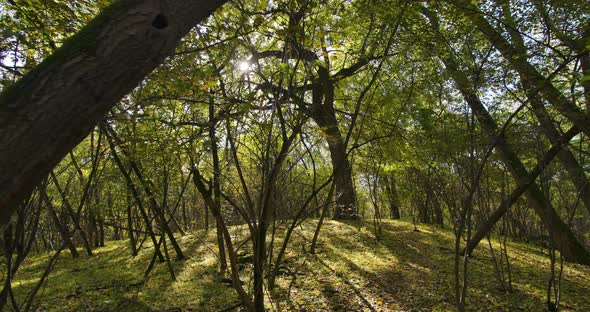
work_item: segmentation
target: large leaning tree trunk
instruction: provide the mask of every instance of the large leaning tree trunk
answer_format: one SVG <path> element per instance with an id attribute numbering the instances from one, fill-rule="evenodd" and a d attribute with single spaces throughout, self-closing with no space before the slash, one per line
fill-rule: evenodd
<path id="1" fill-rule="evenodd" d="M 537 118 L 540 128 L 554 147 L 561 141 L 561 133 L 548 112 L 541 97 L 537 96 L 536 87 L 529 82 L 524 76 L 520 81 L 531 105 L 532 111 Z M 575 186 L 580 198 L 588 212 L 590 213 L 590 182 L 587 178 L 584 168 L 578 161 L 572 152 L 565 146 L 557 156 L 568 174 L 571 181 Z M 507 29 L 513 44 L 514 48 L 519 54 L 528 59 L 528 54 L 524 39 L 521 33 L 518 31 L 517 24 L 512 14 L 511 6 L 509 1 L 502 0 L 502 13 L 504 18 L 504 22 L 508 25 Z M 577 49 L 574 45 L 571 49 L 583 55 L 585 48 Z M 581 65 L 584 67 L 587 55 L 581 58 Z M 590 89 L 583 85 L 585 92 Z M 587 66 L 590 66 L 588 62 Z"/>
<path id="2" fill-rule="evenodd" d="M 590 254 L 578 240 L 567 224 L 562 221 L 559 215 L 554 209 L 550 202 L 545 199 L 541 190 L 536 183 L 529 181 L 530 174 L 514 150 L 513 146 L 506 138 L 481 101 L 467 72 L 460 70 L 459 61 L 447 47 L 439 56 L 465 100 L 472 110 L 481 126 L 492 142 L 496 142 L 495 150 L 518 185 L 528 185 L 525 194 L 528 204 L 539 217 L 541 221 L 550 234 L 557 248 L 567 261 L 590 265 Z M 433 11 L 423 7 L 422 12 L 429 21 L 435 34 L 440 34 L 440 28 L 438 18 Z M 442 36 L 437 36 L 442 47 L 447 45 L 441 40 Z"/>
<path id="3" fill-rule="evenodd" d="M 497 49 L 508 62 L 513 69 L 517 71 L 523 83 L 530 86 L 535 86 L 541 96 L 565 117 L 576 126 L 585 134 L 590 136 L 590 115 L 579 107 L 556 87 L 549 77 L 544 76 L 534 65 L 527 60 L 526 54 L 524 55 L 507 40 L 503 37 L 501 32 L 495 29 L 487 20 L 484 13 L 480 11 L 478 7 L 471 2 L 466 0 L 456 0 L 452 2 L 458 10 L 468 19 L 472 22 L 487 39 L 491 45 Z M 589 53 L 587 48 L 582 51 L 585 54 Z M 587 30 L 584 35 L 588 35 Z"/>
<path id="4" fill-rule="evenodd" d="M 34 69 L 0 95 L 0 190 L 0 223 L 6 224 L 17 202 L 26 196 L 56 164 L 92 130 L 110 108 L 137 85 L 168 56 L 172 54 L 180 39 L 188 33 L 193 26 L 207 17 L 226 0 L 177 0 L 173 1 L 157 0 L 118 0 L 105 9 L 92 21 Z"/>

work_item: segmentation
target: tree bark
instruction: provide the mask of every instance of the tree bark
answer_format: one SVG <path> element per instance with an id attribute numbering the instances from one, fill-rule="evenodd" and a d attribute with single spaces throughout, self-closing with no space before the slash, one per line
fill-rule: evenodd
<path id="1" fill-rule="evenodd" d="M 339 220 L 344 219 L 358 219 L 359 217 L 356 205 L 355 189 L 354 188 L 352 174 L 352 167 L 347 157 L 346 149 L 341 135 L 336 125 L 333 125 L 337 128 L 332 128 L 332 130 L 326 130 L 332 165 L 341 168 L 340 170 L 336 170 L 334 179 L 335 187 L 336 204 L 333 219 Z"/>
<path id="2" fill-rule="evenodd" d="M 537 184 L 533 182 L 528 188 L 525 193 L 528 203 L 539 217 L 544 225 L 554 238 L 557 247 L 564 256 L 565 260 L 586 264 L 590 264 L 590 254 L 579 242 L 572 231 L 561 219 L 550 203 L 544 197 Z M 507 167 L 513 177 L 519 185 L 528 183 L 527 178 L 529 174 L 522 162 L 514 151 L 510 143 L 498 131 L 498 127 L 485 108 L 474 93 L 466 93 L 464 89 L 462 92 L 467 102 L 474 111 L 481 125 L 491 138 L 497 139 L 497 152 L 501 159 Z"/>
<path id="3" fill-rule="evenodd" d="M 128 235 L 130 242 L 131 253 L 133 257 L 134 257 L 138 254 L 134 232 L 133 224 L 132 205 L 132 201 L 130 192 L 129 188 L 125 190 L 126 194 L 126 207 Z"/>
<path id="4" fill-rule="evenodd" d="M 135 174 L 144 190 L 144 191 L 148 198 L 152 211 L 156 217 L 156 222 L 161 226 L 161 230 L 167 235 L 176 253 L 176 259 L 181 260 L 185 259 L 184 253 L 178 244 L 168 223 L 164 213 L 164 207 L 158 204 L 155 195 L 143 175 L 138 165 L 130 156 L 129 152 L 122 148 L 121 149 L 122 153 L 126 156 L 131 169 Z M 105 133 L 107 137 L 113 139 L 112 143 L 120 146 L 121 141 L 116 134 L 116 132 L 109 125 L 105 123 Z"/>
<path id="5" fill-rule="evenodd" d="M 75 246 L 71 240 L 71 234 L 68 229 L 67 226 L 60 221 L 58 216 L 53 205 L 49 199 L 44 188 L 40 192 L 40 196 L 42 196 L 47 205 L 48 210 L 51 217 L 59 232 L 62 237 L 65 246 L 69 249 L 71 254 L 73 258 L 78 258 L 79 254 Z"/>
<path id="6" fill-rule="evenodd" d="M 571 101 L 561 92 L 555 87 L 548 77 L 543 76 L 532 64 L 528 62 L 526 54 L 522 54 L 515 48 L 485 19 L 482 12 L 470 2 L 466 0 L 456 0 L 455 5 L 481 32 L 485 36 L 492 46 L 496 48 L 508 62 L 519 74 L 523 82 L 538 89 L 539 93 L 565 117 L 569 120 L 586 134 L 590 136 L 590 116 Z"/>
<path id="7" fill-rule="evenodd" d="M 318 125 L 326 137 L 330 153 L 333 168 L 337 168 L 334 171 L 334 178 L 336 202 L 334 214 L 333 218 L 337 220 L 342 219 L 359 219 L 356 203 L 352 174 L 352 168 L 347 156 L 346 148 L 343 136 L 338 127 L 338 123 L 334 107 L 334 84 L 330 79 L 327 68 L 320 67 L 318 71 L 319 75 L 318 81 L 313 91 L 313 102 L 311 110 L 311 117 Z"/>
<path id="8" fill-rule="evenodd" d="M 221 272 L 225 272 L 228 270 L 224 242 L 223 237 L 223 230 L 221 227 L 222 218 L 221 211 L 221 197 L 220 180 L 221 174 L 216 133 L 216 129 L 217 120 L 215 116 L 215 112 L 214 99 L 213 95 L 210 95 L 209 102 L 209 138 L 211 146 L 211 152 L 213 160 L 213 201 L 214 207 L 212 207 L 216 221 L 216 232 L 219 252 L 220 268 Z"/>
<path id="9" fill-rule="evenodd" d="M 229 231 L 220 212 L 215 208 L 215 202 L 212 196 L 212 191 L 206 187 L 202 180 L 203 180 L 198 168 L 196 166 L 192 169 L 193 173 L 193 181 L 197 189 L 202 195 L 206 205 L 212 207 L 212 211 L 215 216 L 218 216 L 217 221 L 222 232 L 222 238 L 224 238 L 227 248 L 230 267 L 230 272 L 232 281 L 232 285 L 248 311 L 254 311 L 254 304 L 250 295 L 246 292 L 241 283 L 237 255 L 234 248 Z"/>
<path id="10" fill-rule="evenodd" d="M 568 149 L 565 146 L 557 156 L 564 168 L 568 174 L 570 179 L 574 185 L 585 207 L 590 214 L 590 182 L 586 176 L 584 168 L 579 163 L 572 152 Z M 544 134 L 548 138 L 552 145 L 558 144 L 562 136 L 555 127 L 552 120 L 549 115 L 544 106 L 538 99 L 530 98 L 531 105 L 533 113 L 536 115 Z"/>
<path id="11" fill-rule="evenodd" d="M 400 219 L 401 217 L 400 211 L 397 198 L 397 192 L 395 180 L 395 176 L 384 175 L 382 177 L 385 190 L 388 199 L 390 210 L 390 215 L 391 219 Z"/>
<path id="12" fill-rule="evenodd" d="M 579 133 L 578 129 L 574 127 L 567 132 L 561 139 L 546 152 L 544 156 L 533 169 L 527 178 L 519 183 L 515 189 L 510 194 L 479 228 L 467 244 L 465 251 L 468 255 L 472 253 L 475 248 L 479 243 L 493 228 L 496 223 L 505 215 L 508 210 L 530 186 L 541 173 L 561 151 L 564 144 L 567 144 L 575 135 Z M 513 222 L 520 228 L 524 228 L 515 220 Z"/>
<path id="13" fill-rule="evenodd" d="M 158 258 L 160 262 L 166 261 L 165 260 L 159 248 L 159 244 L 155 234 L 152 229 L 152 223 L 143 204 L 140 196 L 139 191 L 133 182 L 131 175 L 126 169 L 117 153 L 115 144 L 112 139 L 104 129 L 106 135 L 112 155 L 118 167 L 125 179 L 127 185 L 128 191 L 130 191 L 133 196 L 140 211 L 142 217 L 146 226 L 146 230 L 148 233 L 152 241 L 155 250 L 155 254 Z"/>
<path id="14" fill-rule="evenodd" d="M 543 102 L 542 98 L 538 96 L 534 85 L 525 77 L 521 77 L 521 83 L 528 100 L 544 134 L 549 140 L 552 145 L 557 145 L 561 140 L 561 135 L 560 130 L 556 127 Z M 590 182 L 587 178 L 584 170 L 571 151 L 564 147 L 557 156 L 568 174 L 570 179 L 574 184 L 585 207 L 590 213 Z M 508 32 L 514 44 L 514 49 L 521 55 L 528 57 L 526 46 L 523 37 L 519 31 L 512 15 L 510 3 L 506 0 L 499 0 L 502 5 L 502 10 L 505 21 L 509 26 Z M 590 67 L 590 64 L 585 64 L 587 56 L 582 56 L 581 61 L 582 69 L 585 65 Z M 587 86 L 586 81 L 581 81 L 586 92 L 590 89 Z M 575 49 L 575 45 L 570 47 Z M 583 69 L 583 72 L 587 71 Z"/>
<path id="15" fill-rule="evenodd" d="M 58 179 L 52 170 L 50 174 L 54 182 L 54 184 L 58 192 L 61 196 L 63 204 L 74 225 L 75 228 L 79 233 L 84 245 L 86 251 L 89 256 L 93 255 L 92 254 L 92 249 L 89 241 L 87 237 L 86 233 L 80 224 L 80 217 L 79 213 L 76 213 L 70 203 L 65 192 L 67 191 L 61 188 Z M 87 190 L 84 191 L 87 192 Z"/>
<path id="16" fill-rule="evenodd" d="M 561 219 L 552 206 L 550 202 L 547 202 L 542 192 L 536 183 L 531 183 L 527 180 L 530 175 L 526 168 L 502 133 L 500 133 L 497 125 L 477 95 L 465 72 L 459 70 L 459 64 L 452 53 L 441 53 L 440 57 L 466 102 L 471 108 L 478 121 L 491 140 L 496 142 L 496 152 L 506 166 L 518 185 L 530 183 L 525 193 L 529 205 L 539 217 L 545 227 L 554 239 L 557 248 L 562 254 L 566 260 L 583 264 L 590 264 L 590 254 L 577 239 L 572 231 Z M 438 33 L 440 31 L 437 15 L 424 7 L 423 12 L 429 20 L 434 31 Z M 440 42 L 445 46 L 446 42 Z"/>
<path id="17" fill-rule="evenodd" d="M 176 45 L 191 29 L 223 4 L 226 0 L 181 0 L 175 1 L 153 0 L 121 0 L 115 2 L 105 9 L 91 22 L 67 41 L 49 57 L 0 95 L 0 196 L 0 224 L 6 224 L 17 203 L 28 195 L 61 159 L 87 135 L 113 105 L 126 95 L 168 56 L 172 54 Z"/>

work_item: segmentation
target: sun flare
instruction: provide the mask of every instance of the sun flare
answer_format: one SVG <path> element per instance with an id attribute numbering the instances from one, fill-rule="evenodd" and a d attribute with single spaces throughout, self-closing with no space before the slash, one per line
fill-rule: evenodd
<path id="1" fill-rule="evenodd" d="M 250 70 L 251 66 L 251 64 L 247 61 L 242 61 L 238 63 L 238 69 L 242 72 L 246 72 Z"/>

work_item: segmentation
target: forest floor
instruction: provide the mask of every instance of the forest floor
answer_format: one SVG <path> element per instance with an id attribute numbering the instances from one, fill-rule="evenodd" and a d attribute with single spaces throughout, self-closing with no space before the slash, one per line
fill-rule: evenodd
<path id="1" fill-rule="evenodd" d="M 451 231 L 433 226 L 419 225 L 416 232 L 411 223 L 399 221 L 383 221 L 381 240 L 376 240 L 370 222 L 345 222 L 327 221 L 322 230 L 318 253 L 312 256 L 306 252 L 316 221 L 308 221 L 298 228 L 286 260 L 286 267 L 268 298 L 267 307 L 272 311 L 440 311 L 454 310 L 453 265 L 454 236 Z M 221 311 L 234 306 L 238 301 L 234 291 L 217 272 L 217 261 L 214 231 L 200 231 L 178 238 L 188 260 L 171 261 L 178 281 L 172 282 L 165 263 L 157 263 L 146 282 L 143 275 L 154 248 L 142 248 L 138 256 L 131 258 L 127 241 L 109 241 L 106 247 L 98 248 L 92 258 L 82 254 L 79 259 L 72 259 L 67 251 L 62 252 L 47 283 L 39 292 L 35 300 L 39 311 Z M 469 262 L 469 289 L 467 297 L 467 310 L 486 311 L 546 311 L 546 287 L 550 272 L 550 264 L 547 250 L 541 247 L 517 242 L 507 242 L 514 290 L 510 293 L 503 291 L 497 278 L 488 242 L 484 240 Z M 590 311 L 590 268 L 565 262 L 562 280 L 562 309 L 572 311 Z M 37 282 L 47 265 L 50 254 L 29 256 L 13 283 L 16 297 L 20 303 Z M 239 238 L 246 230 L 242 227 L 232 227 L 231 231 Z M 493 241 L 497 255 L 499 246 Z"/>

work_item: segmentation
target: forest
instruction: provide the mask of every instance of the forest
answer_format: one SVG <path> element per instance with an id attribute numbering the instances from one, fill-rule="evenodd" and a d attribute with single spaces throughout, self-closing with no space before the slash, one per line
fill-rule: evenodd
<path id="1" fill-rule="evenodd" d="M 0 0 L 0 311 L 548 311 L 590 311 L 590 2 L 577 0 L 172 0 Z"/>

